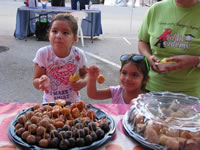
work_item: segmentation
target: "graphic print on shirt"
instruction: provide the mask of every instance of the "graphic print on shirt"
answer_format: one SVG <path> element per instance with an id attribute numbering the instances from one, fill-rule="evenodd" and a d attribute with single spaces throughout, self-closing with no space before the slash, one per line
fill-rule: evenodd
<path id="1" fill-rule="evenodd" d="M 168 28 L 166 28 L 164 32 L 158 37 L 157 36 L 158 41 L 156 42 L 154 46 L 160 47 L 161 48 L 165 48 L 166 46 L 170 47 L 179 48 L 183 50 L 183 51 L 189 48 L 190 47 L 190 43 L 195 37 L 191 34 L 186 34 L 183 36 L 175 32 L 174 31 L 172 35 L 172 30 Z"/>
<path id="2" fill-rule="evenodd" d="M 54 66 L 49 72 L 50 75 L 57 80 L 62 83 L 66 85 L 68 85 L 70 75 L 75 73 L 76 72 L 76 68 L 78 68 L 73 64 L 66 64 L 64 65 L 58 66 Z"/>
<path id="3" fill-rule="evenodd" d="M 56 57 L 49 57 L 48 59 L 49 65 L 47 68 L 47 73 L 50 79 L 51 84 L 51 89 L 48 94 L 54 97 L 54 100 L 59 99 L 69 99 L 72 92 L 73 92 L 71 88 L 68 86 L 69 80 L 70 75 L 77 73 L 79 70 L 80 58 L 79 53 L 77 50 L 73 50 L 72 52 L 73 54 L 69 56 L 65 59 L 60 59 Z"/>

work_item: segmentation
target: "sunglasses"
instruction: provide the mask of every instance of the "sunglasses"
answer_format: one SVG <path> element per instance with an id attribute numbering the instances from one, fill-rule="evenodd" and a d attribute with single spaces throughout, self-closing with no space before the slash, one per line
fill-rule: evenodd
<path id="1" fill-rule="evenodd" d="M 131 60 L 136 63 L 138 63 L 144 61 L 146 65 L 147 71 L 149 72 L 150 71 L 150 67 L 148 61 L 146 57 L 142 55 L 132 55 L 124 54 L 126 55 L 122 55 L 120 58 L 121 64 L 122 64 L 126 61 Z"/>

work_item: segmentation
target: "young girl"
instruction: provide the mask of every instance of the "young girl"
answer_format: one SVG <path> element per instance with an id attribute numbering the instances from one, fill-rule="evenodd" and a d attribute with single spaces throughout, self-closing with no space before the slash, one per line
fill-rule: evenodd
<path id="1" fill-rule="evenodd" d="M 87 69 L 88 71 L 89 79 L 88 77 L 87 93 L 89 98 L 100 100 L 111 98 L 112 98 L 112 103 L 117 104 L 130 104 L 130 103 L 132 99 L 137 97 L 139 94 L 147 92 L 145 89 L 145 85 L 148 80 L 149 76 L 148 78 L 149 65 L 147 60 L 145 56 L 134 54 L 130 54 L 132 55 L 122 55 L 120 58 L 121 64 L 120 75 L 120 79 L 121 85 L 115 86 L 111 86 L 108 88 L 97 90 L 96 87 L 96 80 L 98 76 L 100 71 L 98 67 L 93 65 Z"/>
<path id="2" fill-rule="evenodd" d="M 58 14 L 52 20 L 49 32 L 49 37 L 50 45 L 40 48 L 37 52 L 35 57 L 33 61 L 34 63 L 34 69 L 33 84 L 35 88 L 44 91 L 43 99 L 43 103 L 53 102 L 57 99 L 64 99 L 68 101 L 72 101 L 73 102 L 75 98 L 79 97 L 79 93 L 77 94 L 79 90 L 86 86 L 87 82 L 86 62 L 87 62 L 84 52 L 80 49 L 72 45 L 76 44 L 77 38 L 77 22 L 73 16 L 69 14 Z M 79 74 L 80 78 L 75 82 L 69 82 L 69 76 L 75 74 Z"/>

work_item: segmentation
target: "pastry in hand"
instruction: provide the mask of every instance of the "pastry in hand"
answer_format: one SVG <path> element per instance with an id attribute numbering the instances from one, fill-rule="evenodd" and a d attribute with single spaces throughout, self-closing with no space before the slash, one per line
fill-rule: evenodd
<path id="1" fill-rule="evenodd" d="M 97 82 L 100 84 L 104 83 L 105 78 L 104 77 L 104 76 L 100 74 L 97 78 Z"/>
<path id="2" fill-rule="evenodd" d="M 80 77 L 80 75 L 78 74 L 73 74 L 75 75 L 70 75 L 69 81 L 72 82 L 76 82 Z"/>

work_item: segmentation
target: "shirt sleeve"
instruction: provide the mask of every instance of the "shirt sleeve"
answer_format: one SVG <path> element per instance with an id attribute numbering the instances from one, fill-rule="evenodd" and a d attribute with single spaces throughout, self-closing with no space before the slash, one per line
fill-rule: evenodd
<path id="1" fill-rule="evenodd" d="M 41 48 L 37 51 L 35 56 L 33 60 L 33 63 L 38 64 L 38 66 L 46 68 L 46 66 L 45 59 L 46 61 L 45 56 L 46 56 L 45 53 L 45 48 L 43 48 L 45 47 Z"/>
<path id="2" fill-rule="evenodd" d="M 149 43 L 150 39 L 149 28 L 151 22 L 153 10 L 153 6 L 152 8 L 150 8 L 145 17 L 142 24 L 139 29 L 138 32 L 138 39 L 143 41 Z"/>
<path id="3" fill-rule="evenodd" d="M 124 100 L 122 98 L 122 94 L 121 96 L 122 92 L 122 89 L 120 85 L 116 85 L 118 86 L 111 86 L 109 87 L 111 92 L 112 98 L 112 103 L 115 104 L 124 104 Z"/>

